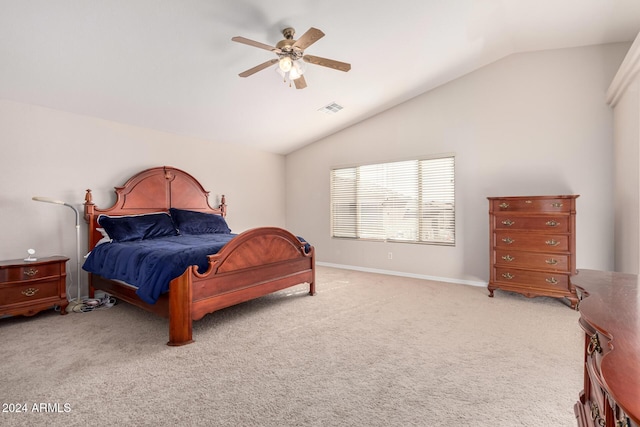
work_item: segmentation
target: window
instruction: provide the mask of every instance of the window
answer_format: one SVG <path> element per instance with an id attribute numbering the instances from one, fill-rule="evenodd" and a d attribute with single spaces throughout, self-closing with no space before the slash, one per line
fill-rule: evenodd
<path id="1" fill-rule="evenodd" d="M 454 245 L 455 237 L 454 156 L 441 158 L 412 160 L 333 169 L 331 173 L 331 237 L 342 238 Z"/>

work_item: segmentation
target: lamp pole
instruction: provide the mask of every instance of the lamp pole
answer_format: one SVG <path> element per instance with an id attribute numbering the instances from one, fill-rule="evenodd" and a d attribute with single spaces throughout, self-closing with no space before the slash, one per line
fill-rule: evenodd
<path id="1" fill-rule="evenodd" d="M 76 256 L 77 280 L 76 278 L 77 285 L 77 289 L 76 304 L 72 307 L 68 307 L 67 311 L 74 311 L 75 307 L 82 305 L 81 297 L 80 284 L 81 275 L 80 264 L 80 216 L 78 210 L 74 206 L 63 201 L 53 199 L 44 197 L 33 197 L 32 200 L 40 202 L 50 203 L 55 204 L 66 206 L 70 208 L 74 211 L 75 215 L 76 241 Z"/>

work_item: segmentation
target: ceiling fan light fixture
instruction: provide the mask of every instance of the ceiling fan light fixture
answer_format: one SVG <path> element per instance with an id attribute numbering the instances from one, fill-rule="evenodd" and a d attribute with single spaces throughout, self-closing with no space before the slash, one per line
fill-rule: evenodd
<path id="1" fill-rule="evenodd" d="M 291 80 L 295 80 L 301 77 L 305 70 L 303 61 L 298 60 L 294 61 L 292 66 L 289 72 L 289 77 Z"/>
<path id="2" fill-rule="evenodd" d="M 290 71 L 292 67 L 293 63 L 293 62 L 290 57 L 286 56 L 282 56 L 279 61 L 279 69 L 286 73 Z"/>

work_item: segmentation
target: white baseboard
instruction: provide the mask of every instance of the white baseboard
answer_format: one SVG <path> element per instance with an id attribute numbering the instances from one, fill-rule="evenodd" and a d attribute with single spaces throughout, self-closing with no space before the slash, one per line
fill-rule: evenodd
<path id="1" fill-rule="evenodd" d="M 489 284 L 487 282 L 479 281 L 466 280 L 432 276 L 419 274 L 395 271 L 354 266 L 330 263 L 322 262 L 316 262 L 316 265 L 342 269 L 351 270 L 397 276 L 443 282 L 467 285 L 481 287 L 485 287 Z"/>

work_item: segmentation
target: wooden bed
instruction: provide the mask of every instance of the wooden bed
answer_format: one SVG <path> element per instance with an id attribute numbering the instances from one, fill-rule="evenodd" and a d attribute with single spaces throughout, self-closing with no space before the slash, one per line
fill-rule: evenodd
<path id="1" fill-rule="evenodd" d="M 309 295 L 315 295 L 315 263 L 314 248 L 304 244 L 294 235 L 286 230 L 275 227 L 265 227 L 249 230 L 240 234 L 224 246 L 217 254 L 208 256 L 209 270 L 200 274 L 195 266 L 190 267 L 179 277 L 170 282 L 169 289 L 155 304 L 147 304 L 136 295 L 134 287 L 93 274 L 89 274 L 89 292 L 92 297 L 95 290 L 101 290 L 117 298 L 169 319 L 169 345 L 176 346 L 192 343 L 192 321 L 200 319 L 208 313 L 302 283 L 309 283 Z M 183 171 L 169 166 L 146 169 L 133 176 L 122 187 L 114 187 L 117 199 L 112 208 L 100 209 L 93 203 L 91 191 L 87 189 L 84 206 L 84 216 L 89 225 L 88 242 L 90 251 L 102 237 L 97 220 L 100 214 L 115 216 L 167 211 L 171 208 L 175 208 L 222 215 L 226 215 L 225 196 L 221 198 L 220 205 L 214 209 L 209 204 L 209 194 L 194 177 Z"/>

